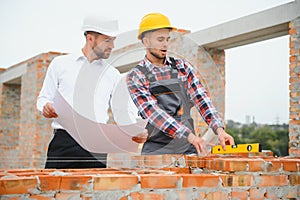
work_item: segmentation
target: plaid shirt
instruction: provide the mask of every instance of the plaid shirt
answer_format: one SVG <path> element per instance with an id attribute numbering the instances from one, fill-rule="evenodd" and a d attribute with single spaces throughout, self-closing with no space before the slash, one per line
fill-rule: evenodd
<path id="1" fill-rule="evenodd" d="M 157 105 L 157 99 L 149 92 L 149 82 L 141 71 L 134 67 L 127 75 L 127 84 L 132 99 L 137 107 L 142 118 L 147 119 L 149 123 L 168 134 L 171 137 L 176 137 L 181 138 L 182 136 L 187 137 L 192 131 L 184 125 L 177 121 Z M 213 106 L 211 101 L 207 92 L 198 79 L 193 68 L 187 61 L 180 59 L 175 59 L 178 70 L 178 78 L 185 83 L 187 80 L 187 89 L 186 87 L 187 94 L 208 125 L 212 128 L 215 133 L 218 127 L 224 127 L 223 122 L 214 106 Z M 166 59 L 163 67 L 154 66 L 146 57 L 138 64 L 145 67 L 153 73 L 156 80 L 171 79 L 171 63 L 168 57 Z"/>

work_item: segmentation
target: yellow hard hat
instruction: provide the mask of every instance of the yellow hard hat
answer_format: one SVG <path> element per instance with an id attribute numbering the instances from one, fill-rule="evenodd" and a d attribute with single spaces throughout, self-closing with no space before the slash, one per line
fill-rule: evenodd
<path id="1" fill-rule="evenodd" d="M 153 30 L 164 28 L 171 28 L 169 29 L 174 30 L 177 28 L 172 27 L 168 18 L 164 15 L 160 13 L 151 13 L 146 15 L 142 18 L 142 19 L 139 26 L 138 37 L 138 39 L 142 39 L 141 38 L 142 33 Z"/>

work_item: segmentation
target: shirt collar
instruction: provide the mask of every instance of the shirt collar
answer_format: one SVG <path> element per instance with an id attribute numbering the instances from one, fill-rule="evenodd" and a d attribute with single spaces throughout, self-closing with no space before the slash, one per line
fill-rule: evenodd
<path id="1" fill-rule="evenodd" d="M 141 65 L 147 67 L 149 70 L 153 70 L 154 68 L 158 68 L 158 67 L 154 65 L 148 60 L 146 56 L 145 56 L 143 60 L 141 61 Z M 171 66 L 171 62 L 169 58 L 169 57 L 166 56 L 166 57 L 164 61 L 164 67 Z"/>
<path id="2" fill-rule="evenodd" d="M 82 60 L 86 60 L 87 62 L 87 59 L 83 53 L 81 49 L 80 51 L 79 51 L 75 53 L 74 54 L 74 60 L 77 61 Z M 102 64 L 106 63 L 104 61 L 104 59 L 97 59 L 99 60 L 95 60 L 91 63 L 97 63 Z"/>
<path id="3" fill-rule="evenodd" d="M 74 60 L 77 61 L 81 60 L 82 59 L 86 59 L 86 58 L 83 53 L 81 49 L 80 51 L 76 52 L 72 55 L 74 55 Z"/>

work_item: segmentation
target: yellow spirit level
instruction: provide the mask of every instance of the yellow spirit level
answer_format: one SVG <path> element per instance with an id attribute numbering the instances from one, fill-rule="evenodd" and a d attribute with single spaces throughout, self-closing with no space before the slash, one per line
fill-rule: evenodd
<path id="1" fill-rule="evenodd" d="M 253 144 L 244 144 L 230 145 L 226 145 L 226 151 L 223 150 L 221 145 L 214 146 L 212 149 L 212 154 L 223 154 L 240 153 L 258 152 L 260 152 L 262 151 L 262 147 L 259 143 L 255 143 Z"/>

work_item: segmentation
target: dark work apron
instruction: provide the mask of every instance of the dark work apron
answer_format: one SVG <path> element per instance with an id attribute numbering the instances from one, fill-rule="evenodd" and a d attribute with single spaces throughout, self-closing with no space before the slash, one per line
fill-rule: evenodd
<path id="1" fill-rule="evenodd" d="M 178 70 L 177 70 L 174 58 L 170 57 L 171 63 L 172 61 L 171 79 L 161 80 L 156 80 L 153 74 L 149 72 L 147 68 L 139 65 L 136 67 L 142 72 L 143 72 L 149 82 L 149 89 L 152 95 L 156 98 L 158 106 L 178 121 L 185 125 L 187 127 L 194 133 L 194 129 L 193 120 L 190 115 L 192 104 L 188 97 L 182 81 L 178 79 Z M 148 139 L 144 144 L 142 150 L 142 155 L 169 154 L 188 154 L 197 153 L 195 147 L 187 141 L 187 138 L 174 138 L 170 137 L 167 133 L 160 130 L 148 122 L 146 128 L 148 131 Z"/>

